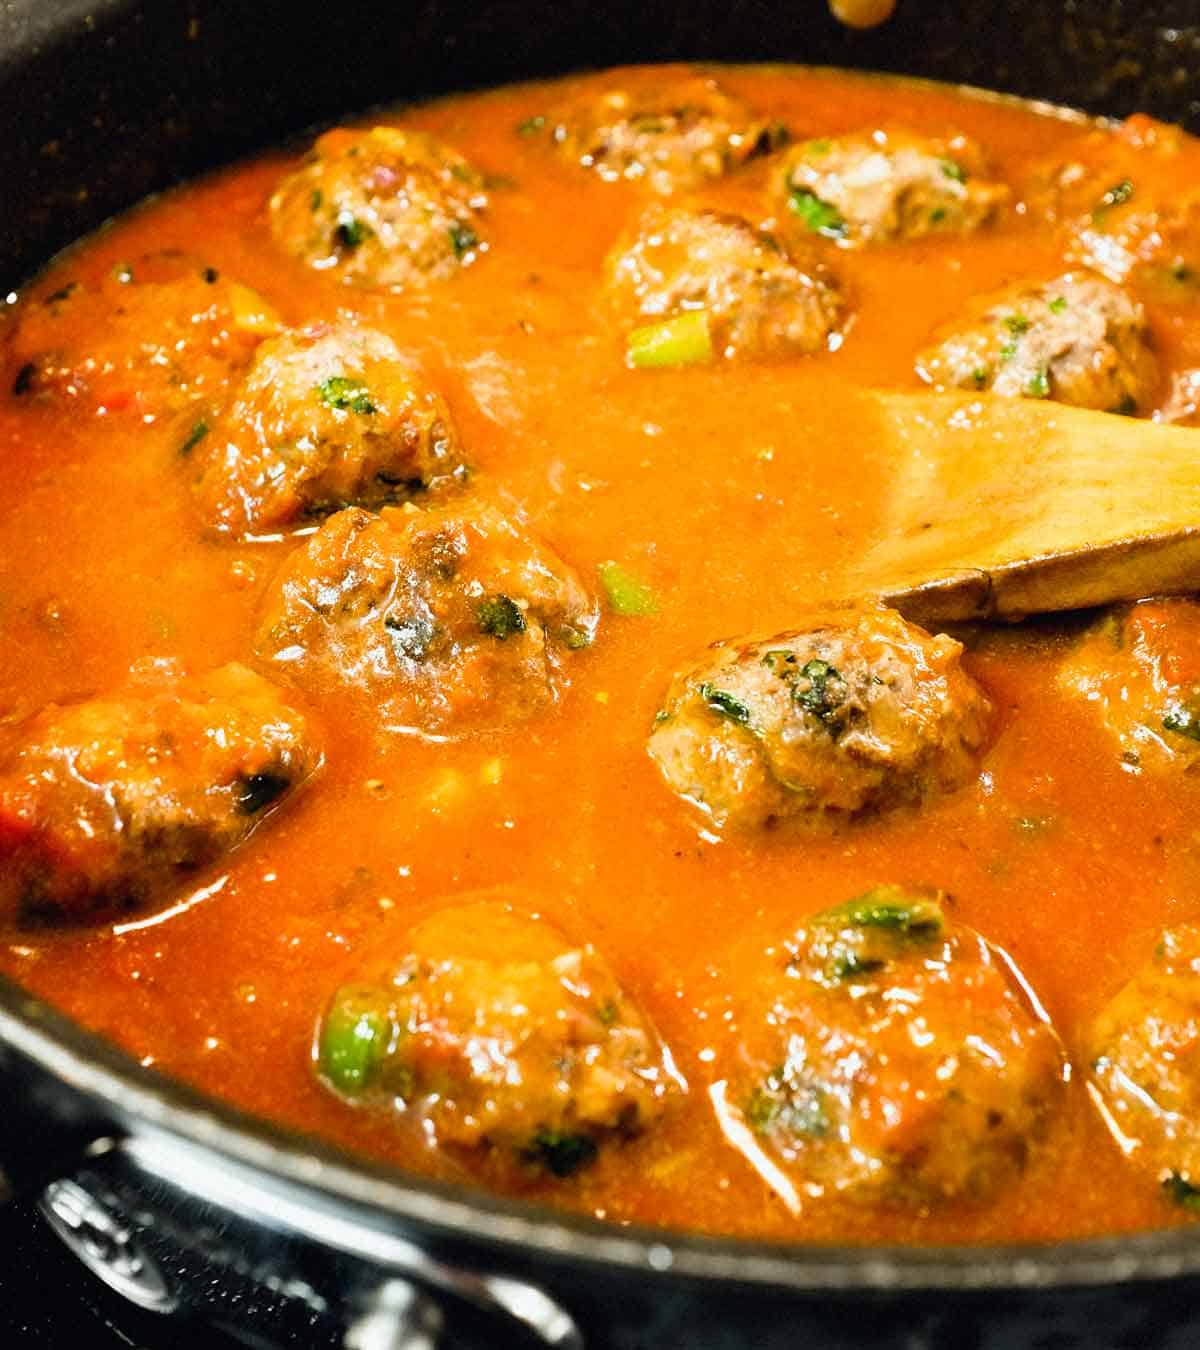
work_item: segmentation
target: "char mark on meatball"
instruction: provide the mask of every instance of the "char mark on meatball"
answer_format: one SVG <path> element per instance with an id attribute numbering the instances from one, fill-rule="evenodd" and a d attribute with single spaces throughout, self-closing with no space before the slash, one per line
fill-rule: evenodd
<path id="1" fill-rule="evenodd" d="M 1175 770 L 1192 771 L 1200 761 L 1200 606 L 1194 600 L 1180 598 L 1145 601 L 1109 612 L 1080 639 L 1058 669 L 1058 688 L 1090 709 L 1111 737 L 1124 765 L 1131 772 Z"/>
<path id="2" fill-rule="evenodd" d="M 286 703 L 273 686 L 241 665 L 228 665 L 206 676 L 131 688 L 129 693 L 65 706 L 49 705 L 23 729 L 18 748 L 0 772 L 0 914 L 13 917 L 41 914 L 75 918 L 107 914 L 164 899 L 192 873 L 236 847 L 319 766 L 321 755 L 304 717 Z"/>
<path id="3" fill-rule="evenodd" d="M 917 358 L 917 373 L 934 387 L 988 390 L 1004 396 L 1046 398 L 1081 407 L 1130 415 L 1150 407 L 1160 376 L 1143 307 L 1123 289 L 1097 275 L 1071 272 L 1049 282 L 1019 285 L 981 299 L 964 323 L 953 325 L 938 343 Z"/>
<path id="4" fill-rule="evenodd" d="M 370 699 L 387 726 L 443 735 L 500 727 L 527 719 L 555 702 L 566 681 L 566 664 L 572 653 L 590 643 L 596 624 L 596 607 L 571 569 L 551 551 L 488 505 L 421 511 L 387 507 L 378 517 L 354 508 L 335 514 L 283 567 L 270 590 L 258 638 L 259 652 L 300 684 L 354 690 Z"/>
<path id="5" fill-rule="evenodd" d="M 799 233 L 831 241 L 843 247 L 888 243 L 934 235 L 970 233 L 990 223 L 1010 195 L 1007 186 L 988 177 L 988 165 L 978 145 L 962 136 L 936 141 L 899 128 L 809 141 L 796 145 L 783 158 L 776 173 L 776 193 Z"/>
<path id="6" fill-rule="evenodd" d="M 562 155 L 610 182 L 642 182 L 660 195 L 697 187 L 721 177 L 784 143 L 787 133 L 783 125 L 758 118 L 742 101 L 723 92 L 714 80 L 701 76 L 690 76 L 648 91 L 610 88 L 597 93 L 585 91 L 562 106 L 523 125 L 521 131 L 547 132 Z"/>
<path id="7" fill-rule="evenodd" d="M 792 817 L 807 823 L 844 821 L 949 791 L 970 781 L 991 720 L 989 699 L 961 666 L 962 645 L 945 635 L 933 637 L 888 609 L 831 614 L 807 628 L 763 640 L 733 640 L 716 644 L 701 662 L 675 676 L 651 734 L 648 748 L 670 788 L 702 809 L 715 824 L 753 827 Z"/>
<path id="8" fill-rule="evenodd" d="M 973 932 L 949 920 L 946 896 L 936 892 L 881 886 L 806 921 L 759 986 L 757 1001 L 739 1020 L 744 1037 L 736 1068 L 720 1100 L 725 1119 L 740 1122 L 753 1142 L 747 1153 L 780 1188 L 797 1209 L 800 1199 L 841 1196 L 859 1203 L 925 1209 L 934 1204 L 987 1201 L 1021 1174 L 1047 1127 L 1064 1085 L 1064 1058 L 1058 1038 L 1015 980 L 1010 963 Z"/>
<path id="9" fill-rule="evenodd" d="M 569 1177 L 592 1163 L 601 1151 L 642 1133 L 659 1119 L 670 1097 L 683 1086 L 656 1031 L 590 945 L 572 946 L 556 929 L 491 902 L 447 909 L 413 931 L 409 952 L 337 991 L 318 1026 L 314 1056 L 322 1080 L 346 1099 L 416 1116 L 441 1147 L 495 1171 Z"/>
<path id="10" fill-rule="evenodd" d="M 351 505 L 378 507 L 448 483 L 466 473 L 460 446 L 445 402 L 416 366 L 382 333 L 347 322 L 288 331 L 262 345 L 231 406 L 211 426 L 193 456 L 200 466 L 194 489 L 203 516 L 214 528 L 237 535 L 277 529 Z"/>
<path id="11" fill-rule="evenodd" d="M 449 279 L 488 248 L 481 234 L 481 216 L 488 203 L 482 175 L 460 156 L 425 133 L 378 126 L 368 131 L 335 129 L 320 137 L 303 165 L 281 181 L 270 202 L 271 231 L 279 247 L 314 269 L 327 272 L 346 283 L 398 290 Z"/>
<path id="12" fill-rule="evenodd" d="M 835 339 L 842 316 L 841 293 L 822 267 L 803 267 L 772 234 L 757 229 L 740 217 L 707 211 L 653 208 L 641 218 L 633 238 L 618 245 L 608 260 L 608 290 L 618 310 L 637 321 L 659 321 L 660 329 L 683 315 L 703 325 L 707 355 L 749 359 L 805 354 L 827 349 Z M 641 365 L 637 343 L 631 337 L 630 360 Z M 652 331 L 643 327 L 643 338 Z"/>

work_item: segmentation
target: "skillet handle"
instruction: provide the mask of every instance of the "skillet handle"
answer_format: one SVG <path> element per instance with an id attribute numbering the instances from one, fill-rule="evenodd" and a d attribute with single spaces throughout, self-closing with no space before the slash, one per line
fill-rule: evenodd
<path id="1" fill-rule="evenodd" d="M 0 1206 L 39 1194 L 49 1182 L 72 1173 L 83 1161 L 99 1156 L 116 1146 L 117 1138 L 111 1123 L 89 1099 L 58 1080 L 12 1048 L 0 1043 Z"/>

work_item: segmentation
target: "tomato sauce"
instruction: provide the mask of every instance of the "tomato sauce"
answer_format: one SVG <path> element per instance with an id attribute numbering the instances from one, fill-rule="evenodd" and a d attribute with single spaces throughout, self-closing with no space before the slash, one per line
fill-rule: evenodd
<path id="1" fill-rule="evenodd" d="M 740 994 L 755 985 L 765 958 L 806 916 L 881 881 L 938 886 L 954 895 L 954 915 L 1011 953 L 1075 1056 L 1086 1022 L 1147 956 L 1161 927 L 1200 909 L 1200 779 L 1129 773 L 1098 721 L 1056 689 L 1052 672 L 1078 625 L 1050 623 L 967 632 L 967 666 L 997 704 L 997 733 L 971 786 L 925 807 L 822 834 L 782 831 L 718 836 L 664 786 L 644 750 L 649 727 L 672 672 L 716 637 L 787 630 L 809 609 L 845 595 L 845 579 L 874 538 L 891 471 L 852 395 L 857 386 L 914 387 L 913 354 L 972 297 L 1006 283 L 1063 271 L 1059 237 L 1017 217 L 989 231 L 829 255 L 854 314 L 839 350 L 813 357 L 650 372 L 625 368 L 624 333 L 602 298 L 603 259 L 647 199 L 635 185 L 606 183 L 515 132 L 562 88 L 528 85 L 391 112 L 379 120 L 430 131 L 505 184 L 491 191 L 487 252 L 452 281 L 398 294 L 348 287 L 287 257 L 272 242 L 265 211 L 273 188 L 304 148 L 271 153 L 149 202 L 65 255 L 27 288 L 32 299 L 170 246 L 254 287 L 292 325 L 356 312 L 422 361 L 449 403 L 479 481 L 518 510 L 598 594 L 597 565 L 615 559 L 654 589 L 655 614 L 603 616 L 595 644 L 573 661 L 562 705 L 520 727 L 441 743 L 383 732 L 361 705 L 296 696 L 325 734 L 321 773 L 242 848 L 153 911 L 90 927 L 27 926 L 4 935 L 0 969 L 144 1062 L 252 1111 L 417 1173 L 470 1179 L 470 1173 L 383 1114 L 339 1101 L 313 1075 L 313 1028 L 332 991 L 433 911 L 492 888 L 595 946 L 660 1029 L 690 1090 L 658 1126 L 573 1178 L 522 1182 L 523 1195 L 610 1219 L 784 1240 L 976 1242 L 1118 1232 L 1177 1222 L 1154 1185 L 1126 1165 L 1087 1096 L 1078 1063 L 1062 1109 L 1022 1180 L 989 1203 L 910 1212 L 815 1201 L 792 1215 L 722 1135 L 707 1091 L 738 1051 Z M 198 670 L 248 660 L 264 588 L 297 539 L 231 542 L 206 534 L 194 510 L 176 425 L 17 400 L 0 397 L 0 732 L 7 742 L 41 704 L 111 691 L 147 656 Z M 1032 162 L 1076 150 L 1087 125 L 1049 110 L 928 85 L 823 71 L 728 67 L 721 85 L 805 137 L 899 123 L 935 137 L 963 132 L 987 147 L 998 178 L 1017 182 Z M 1200 361 L 1200 323 L 1193 308 L 1148 307 L 1164 369 Z M 696 194 L 703 203 L 762 219 L 767 169 L 757 162 Z M 663 77 L 644 69 L 620 75 L 627 86 Z"/>

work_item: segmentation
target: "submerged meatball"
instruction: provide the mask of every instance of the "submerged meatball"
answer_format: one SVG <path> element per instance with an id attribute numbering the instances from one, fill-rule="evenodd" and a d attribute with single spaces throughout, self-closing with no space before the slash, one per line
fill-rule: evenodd
<path id="1" fill-rule="evenodd" d="M 413 1113 L 442 1146 L 475 1154 L 493 1165 L 539 1170 L 564 1178 L 593 1161 L 600 1148 L 641 1133 L 660 1117 L 669 1094 L 682 1086 L 657 1033 L 591 946 L 573 946 L 545 923 L 514 915 L 494 901 L 445 910 L 413 931 L 410 952 L 369 978 L 338 990 L 322 1019 L 316 1042 L 316 1064 L 325 1081 L 343 1096 Z"/>
<path id="2" fill-rule="evenodd" d="M 962 136 L 936 141 L 899 128 L 809 141 L 796 146 L 783 158 L 777 174 L 778 191 L 800 229 L 846 246 L 892 242 L 941 233 L 968 233 L 989 223 L 1010 194 L 1006 185 L 987 179 L 987 165 L 979 146 Z"/>
<path id="3" fill-rule="evenodd" d="M 661 194 L 699 186 L 722 176 L 756 156 L 767 153 L 787 137 L 783 127 L 759 118 L 741 101 L 723 92 L 713 79 L 693 75 L 649 90 L 631 91 L 617 88 L 585 93 L 533 123 L 548 130 L 563 154 L 609 181 L 642 181 Z"/>
<path id="4" fill-rule="evenodd" d="M 445 280 L 487 248 L 479 235 L 479 214 L 488 205 L 481 175 L 456 153 L 422 132 L 376 127 L 368 131 L 332 130 L 318 139 L 304 166 L 283 179 L 270 201 L 271 230 L 278 245 L 314 269 L 329 271 L 344 282 L 397 289 L 407 288 L 428 279 Z"/>
<path id="5" fill-rule="evenodd" d="M 1200 1211 L 1200 926 L 1186 922 L 1163 932 L 1153 957 L 1095 1018 L 1087 1037 L 1091 1074 L 1090 1091 L 1128 1159 L 1160 1182 L 1168 1199 L 1193 1211 Z"/>
<path id="6" fill-rule="evenodd" d="M 983 298 L 975 307 L 976 316 L 954 326 L 938 344 L 917 358 L 917 372 L 936 388 L 988 389 L 1003 396 L 1047 398 L 1081 407 L 1130 414 L 1150 406 L 1158 381 L 1158 368 L 1143 307 L 1124 290 L 1093 274 L 1069 273 L 1046 283 L 1020 285 Z"/>
<path id="7" fill-rule="evenodd" d="M 342 322 L 286 332 L 262 345 L 236 399 L 199 446 L 200 472 L 195 488 L 203 516 L 214 527 L 237 534 L 289 525 L 304 517 L 325 514 L 349 504 L 379 506 L 448 479 L 464 466 L 446 405 L 412 363 L 405 361 L 391 339 L 374 330 Z"/>
<path id="8" fill-rule="evenodd" d="M 700 663 L 675 676 L 649 740 L 648 749 L 670 787 L 705 811 L 717 825 L 754 826 L 793 816 L 812 822 L 846 819 L 953 789 L 968 781 L 988 730 L 991 703 L 960 665 L 962 645 L 944 635 L 933 637 L 887 609 L 831 614 L 803 629 L 763 640 L 718 642 Z"/>
<path id="9" fill-rule="evenodd" d="M 18 750 L 0 770 L 0 914 L 49 912 L 76 916 L 154 901 L 191 872 L 236 847 L 318 764 L 321 756 L 304 718 L 285 703 L 273 685 L 236 663 L 204 676 L 132 688 L 128 693 L 67 706 L 50 705 L 26 724 Z"/>
<path id="10" fill-rule="evenodd" d="M 609 293 L 624 312 L 645 318 L 665 318 L 696 311 L 706 316 L 712 350 L 728 358 L 782 356 L 825 350 L 836 330 L 841 314 L 840 294 L 825 276 L 804 271 L 772 236 L 737 216 L 701 211 L 655 208 L 643 215 L 634 238 L 619 245 L 608 261 Z"/>
<path id="11" fill-rule="evenodd" d="M 566 652 L 588 645 L 596 623 L 595 608 L 571 569 L 549 550 L 487 505 L 422 512 L 411 507 L 386 509 L 378 517 L 353 507 L 330 518 L 305 546 L 286 562 L 269 592 L 257 649 L 301 683 L 356 689 L 371 699 L 391 728 L 443 733 L 499 726 L 530 717 L 558 698 Z"/>
<path id="12" fill-rule="evenodd" d="M 1110 613 L 1083 637 L 1058 670 L 1058 688 L 1094 707 L 1120 750 L 1122 760 L 1131 770 L 1177 768 L 1190 771 L 1200 762 L 1200 605 L 1188 599 L 1148 600 Z"/>
<path id="13" fill-rule="evenodd" d="M 1071 153 L 1034 169 L 1024 195 L 1026 213 L 1036 221 L 1059 225 L 1066 260 L 1089 268 L 1118 283 L 1127 282 L 1163 301 L 1193 299 L 1200 287 L 1200 194 L 1180 188 L 1194 177 L 1197 145 L 1180 130 L 1139 115 L 1129 119 L 1115 131 L 1098 130 L 1085 134 Z"/>
<path id="14" fill-rule="evenodd" d="M 8 372 L 14 394 L 34 402 L 68 400 L 109 415 L 127 412 L 148 420 L 211 403 L 223 395 L 231 379 L 249 363 L 259 342 L 281 330 L 280 320 L 268 303 L 253 290 L 183 255 L 160 254 L 119 269 L 97 284 L 70 283 L 23 309 L 7 343 Z"/>
<path id="15" fill-rule="evenodd" d="M 805 922 L 757 991 L 759 1015 L 740 1021 L 745 1042 L 720 1102 L 726 1131 L 795 1203 L 798 1191 L 812 1198 L 840 1195 L 855 1201 L 923 1207 L 952 1200 L 985 1201 L 1018 1176 L 1045 1128 L 1064 1086 L 1064 1061 L 1058 1038 L 1021 992 L 1006 960 L 970 929 L 947 922 L 942 896 L 882 886 Z"/>

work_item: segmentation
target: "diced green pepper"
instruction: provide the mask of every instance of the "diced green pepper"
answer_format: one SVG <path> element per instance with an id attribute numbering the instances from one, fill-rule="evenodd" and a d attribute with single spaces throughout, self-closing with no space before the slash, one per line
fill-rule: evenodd
<path id="1" fill-rule="evenodd" d="M 676 316 L 632 330 L 628 336 L 626 354 L 628 364 L 634 368 L 645 369 L 709 363 L 715 358 L 707 311 L 699 309 L 687 311 Z"/>
<path id="2" fill-rule="evenodd" d="M 359 1093 L 369 1086 L 374 1069 L 387 1050 L 390 1028 L 385 995 L 380 990 L 362 986 L 347 986 L 338 991 L 321 1027 L 318 1054 L 320 1071 L 337 1090 L 348 1095 Z"/>

